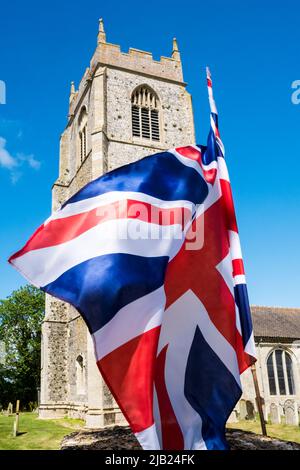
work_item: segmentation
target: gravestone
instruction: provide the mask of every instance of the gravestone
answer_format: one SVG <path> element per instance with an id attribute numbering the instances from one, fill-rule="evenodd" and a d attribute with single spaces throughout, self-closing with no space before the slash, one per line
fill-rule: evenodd
<path id="1" fill-rule="evenodd" d="M 247 414 L 246 401 L 242 399 L 241 401 L 240 399 L 240 409 L 239 418 L 242 420 L 246 419 Z"/>
<path id="2" fill-rule="evenodd" d="M 7 415 L 9 416 L 13 414 L 13 404 L 10 402 L 8 405 L 7 411 Z"/>
<path id="3" fill-rule="evenodd" d="M 270 406 L 270 422 L 273 424 L 279 424 L 280 422 L 279 412 L 278 407 L 275 403 L 272 403 Z"/>
<path id="4" fill-rule="evenodd" d="M 285 405 L 284 403 L 285 421 L 287 425 L 290 425 L 297 426 L 299 423 L 299 419 L 296 405 L 294 401 L 295 400 L 286 400 Z"/>
<path id="5" fill-rule="evenodd" d="M 228 419 L 228 422 L 231 423 L 237 423 L 239 421 L 238 418 L 237 410 L 234 409 L 230 415 Z"/>
<path id="6" fill-rule="evenodd" d="M 246 401 L 247 418 L 249 420 L 253 420 L 255 417 L 255 411 L 253 403 L 249 400 Z"/>

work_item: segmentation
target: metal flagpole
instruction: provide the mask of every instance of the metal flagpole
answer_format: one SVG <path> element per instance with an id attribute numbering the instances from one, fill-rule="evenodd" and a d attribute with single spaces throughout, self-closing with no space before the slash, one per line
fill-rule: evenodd
<path id="1" fill-rule="evenodd" d="M 254 363 L 251 367 L 251 370 L 255 389 L 257 406 L 258 408 L 261 426 L 263 436 L 267 436 L 266 424 L 265 422 L 262 405 L 262 399 L 260 393 L 258 381 L 257 379 L 256 366 Z"/>
<path id="2" fill-rule="evenodd" d="M 208 93 L 211 115 L 211 125 L 216 137 L 217 142 L 222 151 L 224 157 L 225 152 L 223 144 L 220 138 L 218 127 L 218 114 L 215 101 L 213 95 L 211 74 L 209 69 L 210 68 L 206 67 L 206 72 Z M 262 432 L 263 436 L 267 436 L 266 424 L 264 418 L 262 405 L 262 401 L 260 393 L 258 381 L 257 379 L 256 368 L 255 363 L 251 367 L 256 396 L 256 400 L 259 413 L 260 420 Z"/>

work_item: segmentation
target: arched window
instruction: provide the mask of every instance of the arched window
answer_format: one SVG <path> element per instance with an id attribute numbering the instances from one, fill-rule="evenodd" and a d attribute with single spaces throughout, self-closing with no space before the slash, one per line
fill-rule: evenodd
<path id="1" fill-rule="evenodd" d="M 270 395 L 295 395 L 295 387 L 293 369 L 293 363 L 290 355 L 285 351 L 281 349 L 277 349 L 270 354 L 267 360 L 267 367 L 269 383 Z"/>
<path id="2" fill-rule="evenodd" d="M 79 139 L 79 149 L 80 163 L 82 163 L 87 155 L 87 112 L 85 107 L 84 106 L 81 110 L 78 121 Z"/>
<path id="3" fill-rule="evenodd" d="M 77 394 L 84 394 L 85 392 L 85 369 L 84 360 L 82 355 L 78 355 L 76 359 L 76 386 Z"/>
<path id="4" fill-rule="evenodd" d="M 155 141 L 159 141 L 160 139 L 159 107 L 159 100 L 156 94 L 145 85 L 139 87 L 133 92 L 131 101 L 132 109 L 132 131 L 133 137 Z"/>

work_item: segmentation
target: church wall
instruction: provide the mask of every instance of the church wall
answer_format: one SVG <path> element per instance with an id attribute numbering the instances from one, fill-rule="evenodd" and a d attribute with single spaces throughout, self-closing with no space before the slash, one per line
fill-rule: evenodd
<path id="1" fill-rule="evenodd" d="M 41 391 L 41 403 L 39 411 L 40 417 L 44 418 L 56 416 L 63 416 L 65 404 L 68 399 L 68 386 L 67 365 L 68 357 L 67 336 L 68 324 L 67 326 L 68 306 L 65 304 L 47 295 L 46 298 L 46 314 L 45 319 L 42 325 L 42 355 L 41 366 L 42 370 Z"/>
<path id="2" fill-rule="evenodd" d="M 92 162 L 91 153 L 90 153 L 83 162 L 80 166 L 77 171 L 76 178 L 73 179 L 69 187 L 68 192 L 68 198 L 69 198 L 78 191 L 89 182 L 92 180 Z"/>
<path id="3" fill-rule="evenodd" d="M 285 407 L 288 400 L 292 400 L 296 409 L 300 411 L 300 345 L 298 340 L 294 342 L 284 343 L 275 343 L 261 342 L 256 344 L 257 358 L 256 368 L 258 381 L 261 395 L 263 399 L 263 408 L 265 419 L 270 421 L 271 406 L 276 408 L 278 411 L 279 420 L 285 423 Z M 276 349 L 284 349 L 291 355 L 293 362 L 293 369 L 296 395 L 270 395 L 267 366 L 267 362 L 268 356 Z M 244 402 L 251 401 L 257 413 L 255 393 L 251 371 L 248 369 L 242 374 L 241 379 L 243 390 L 243 394 L 240 401 L 237 405 L 236 410 L 239 415 L 240 413 Z"/>
<path id="4" fill-rule="evenodd" d="M 68 377 L 69 397 L 70 403 L 78 405 L 87 403 L 87 369 L 86 365 L 87 361 L 87 328 L 82 318 L 75 309 L 71 309 L 74 310 L 75 318 L 69 321 L 68 326 Z M 77 368 L 76 360 L 80 355 L 83 359 L 83 372 L 82 377 L 83 379 L 81 384 L 78 383 Z"/>

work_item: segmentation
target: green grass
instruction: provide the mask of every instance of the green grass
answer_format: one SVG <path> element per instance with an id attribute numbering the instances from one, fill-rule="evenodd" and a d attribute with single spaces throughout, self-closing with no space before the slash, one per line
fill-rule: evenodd
<path id="1" fill-rule="evenodd" d="M 300 443 L 300 427 L 296 426 L 290 426 L 282 424 L 267 424 L 266 427 L 268 436 L 273 438 Z M 257 434 L 261 434 L 261 428 L 259 420 L 253 421 L 255 420 L 245 420 L 235 423 L 227 423 L 227 428 L 241 429 L 241 430 L 253 432 Z"/>
<path id="2" fill-rule="evenodd" d="M 60 443 L 64 436 L 84 426 L 83 420 L 68 419 L 68 418 L 53 420 L 39 420 L 36 413 L 20 413 L 19 430 L 19 434 L 16 438 L 12 437 L 12 433 L 14 416 L 7 417 L 0 414 L 0 450 L 55 450 L 60 448 Z M 300 443 L 300 427 L 283 425 L 267 424 L 267 432 L 269 437 Z M 226 427 L 250 431 L 261 435 L 261 429 L 259 420 L 253 421 L 245 421 L 247 420 L 236 423 L 228 423 Z"/>
<path id="3" fill-rule="evenodd" d="M 20 413 L 19 426 L 19 435 L 15 439 L 12 435 L 14 416 L 8 416 L 0 415 L 0 450 L 55 450 L 60 448 L 60 443 L 64 436 L 73 432 L 83 426 L 83 421 L 81 420 L 70 419 L 66 418 L 54 420 L 50 420 L 38 419 L 37 413 L 31 413 Z"/>

